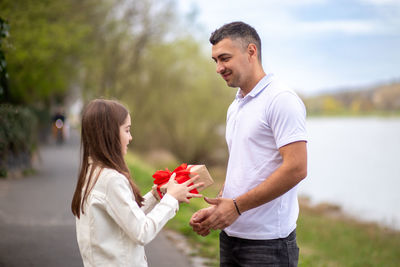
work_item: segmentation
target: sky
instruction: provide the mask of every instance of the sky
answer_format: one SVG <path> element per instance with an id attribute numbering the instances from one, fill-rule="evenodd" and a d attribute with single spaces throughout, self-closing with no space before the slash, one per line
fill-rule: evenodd
<path id="1" fill-rule="evenodd" d="M 268 73 L 273 73 L 282 79 L 298 92 L 304 95 L 312 95 L 329 91 L 349 89 L 369 88 L 379 84 L 390 83 L 394 81 L 400 82 L 400 0 L 242 0 L 177 0 L 179 10 L 184 14 L 195 14 L 194 19 L 198 26 L 194 29 L 204 37 L 204 45 L 209 47 L 211 61 L 211 46 L 208 42 L 208 38 L 211 32 L 226 23 L 234 21 L 242 21 L 248 23 L 256 29 L 262 41 L 262 53 L 264 70 Z"/>

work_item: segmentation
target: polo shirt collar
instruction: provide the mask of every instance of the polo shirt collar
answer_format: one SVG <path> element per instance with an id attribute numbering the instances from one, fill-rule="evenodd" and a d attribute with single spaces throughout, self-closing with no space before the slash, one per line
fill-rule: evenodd
<path id="1" fill-rule="evenodd" d="M 244 98 L 249 97 L 255 98 L 253 97 L 255 97 L 267 87 L 270 82 L 271 82 L 274 75 L 272 74 L 268 74 L 264 76 L 256 85 Z M 240 88 L 239 88 L 236 95 L 236 99 L 243 99 Z"/>

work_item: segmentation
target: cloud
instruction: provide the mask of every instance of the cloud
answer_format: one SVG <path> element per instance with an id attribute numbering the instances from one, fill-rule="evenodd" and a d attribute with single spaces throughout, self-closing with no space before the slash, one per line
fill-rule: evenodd
<path id="1" fill-rule="evenodd" d="M 382 25 L 379 21 L 373 20 L 358 20 L 354 19 L 344 20 L 332 20 L 306 21 L 296 20 L 292 18 L 287 18 L 284 20 L 275 21 L 272 23 L 264 23 L 260 25 L 256 25 L 256 28 L 261 28 L 264 33 L 275 36 L 292 39 L 300 37 L 304 37 L 321 36 L 333 34 L 342 35 L 363 36 L 368 35 L 399 34 L 395 27 L 387 27 L 387 25 Z"/>
<path id="2" fill-rule="evenodd" d="M 223 24 L 232 21 L 241 20 L 246 22 L 258 29 L 262 29 L 266 34 L 287 39 L 297 38 L 301 35 L 306 35 L 305 37 L 312 37 L 309 35 L 319 35 L 324 36 L 330 34 L 336 34 L 360 36 L 369 35 L 399 35 L 399 29 L 400 21 L 397 15 L 400 8 L 391 8 L 380 6 L 373 9 L 371 16 L 360 18 L 344 18 L 339 16 L 341 12 L 337 12 L 338 18 L 333 17 L 314 19 L 301 17 L 302 13 L 305 9 L 318 7 L 315 12 L 329 8 L 336 4 L 334 1 L 324 0 L 273 0 L 266 1 L 262 0 L 254 0 L 248 5 L 243 3 L 243 1 L 230 1 L 222 0 L 210 5 L 210 0 L 194 1 L 192 0 L 192 4 L 197 4 L 200 11 L 200 21 L 211 31 Z M 356 5 L 360 5 L 360 1 L 376 5 L 390 4 L 395 2 L 400 4 L 400 0 L 360 0 L 358 1 L 351 1 L 349 5 Z M 360 14 L 371 11 L 363 10 L 362 5 L 359 6 Z M 318 13 L 314 14 L 318 17 Z"/>
<path id="3" fill-rule="evenodd" d="M 362 35 L 375 33 L 381 31 L 381 29 L 379 25 L 373 21 L 363 20 L 333 20 L 329 21 L 305 22 L 298 22 L 298 27 L 301 32 L 308 33 L 314 33 L 318 34 L 323 33 L 340 33 L 356 35 Z"/>
<path id="4" fill-rule="evenodd" d="M 371 4 L 379 6 L 400 6 L 400 1 L 398 0 L 361 0 L 360 2 L 364 3 Z"/>

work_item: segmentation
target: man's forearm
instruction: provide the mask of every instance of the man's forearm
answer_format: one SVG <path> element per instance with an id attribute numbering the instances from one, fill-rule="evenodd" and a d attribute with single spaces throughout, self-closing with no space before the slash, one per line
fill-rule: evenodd
<path id="1" fill-rule="evenodd" d="M 295 150 L 289 150 L 288 154 L 284 148 L 281 152 L 284 156 L 284 160 L 281 166 L 259 185 L 246 193 L 236 198 L 236 202 L 240 212 L 243 212 L 267 203 L 276 198 L 282 195 L 298 184 L 301 180 L 305 178 L 307 174 L 307 154 L 305 144 L 306 143 L 300 142 L 294 145 Z"/>
<path id="2" fill-rule="evenodd" d="M 300 180 L 298 180 L 288 176 L 287 173 L 278 169 L 277 171 L 272 174 L 264 181 L 259 185 L 251 190 L 240 196 L 236 198 L 237 205 L 241 213 L 269 202 L 274 199 L 282 195 L 288 191 L 296 185 Z"/>

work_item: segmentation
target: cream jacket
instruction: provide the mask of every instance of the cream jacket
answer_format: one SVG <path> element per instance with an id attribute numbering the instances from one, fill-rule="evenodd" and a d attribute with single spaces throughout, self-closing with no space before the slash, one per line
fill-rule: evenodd
<path id="1" fill-rule="evenodd" d="M 175 215 L 179 208 L 178 201 L 167 193 L 159 203 L 150 191 L 144 196 L 145 200 L 144 205 L 141 209 L 134 199 L 133 193 L 128 181 L 123 175 L 112 169 L 103 169 L 96 183 L 90 193 L 84 206 L 84 214 L 81 213 L 80 219 L 76 218 L 76 225 L 77 239 L 80 251 L 83 261 L 85 267 L 94 266 L 148 266 L 144 248 L 145 245 L 152 241 L 166 223 Z"/>

